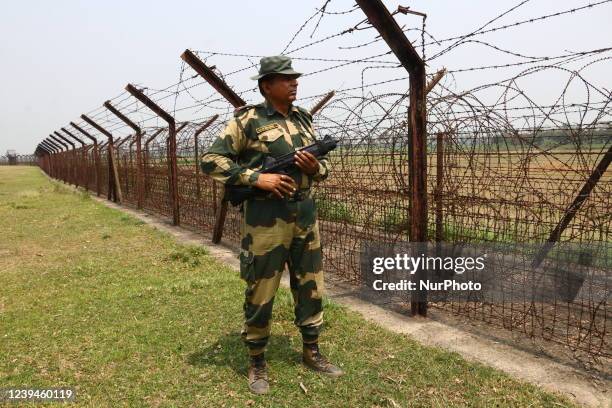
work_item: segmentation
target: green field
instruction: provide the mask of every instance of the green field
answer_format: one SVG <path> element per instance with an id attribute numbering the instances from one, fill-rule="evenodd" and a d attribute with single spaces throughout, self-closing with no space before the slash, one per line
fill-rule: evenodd
<path id="1" fill-rule="evenodd" d="M 250 407 L 291 406 L 301 407 L 494 406 L 572 406 L 567 400 L 479 364 L 469 363 L 456 354 L 420 345 L 405 336 L 391 333 L 332 302 L 326 302 L 326 326 L 322 338 L 321 349 L 348 373 L 336 381 L 308 371 L 300 364 L 301 339 L 292 324 L 292 303 L 289 291 L 283 288 L 277 296 L 272 340 L 268 354 L 272 382 L 271 393 L 260 398 L 249 394 L 246 383 L 246 354 L 238 335 L 241 325 L 243 285 L 235 271 L 216 262 L 200 248 L 181 245 L 169 235 L 156 230 L 131 217 L 91 200 L 87 194 L 73 191 L 56 182 L 50 182 L 36 167 L 0 167 L 0 277 L 0 387 L 76 387 L 78 406 Z"/>

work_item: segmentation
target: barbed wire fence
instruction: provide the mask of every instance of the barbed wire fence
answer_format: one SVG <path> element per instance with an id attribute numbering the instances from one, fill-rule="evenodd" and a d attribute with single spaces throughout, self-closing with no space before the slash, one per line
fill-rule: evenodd
<path id="1" fill-rule="evenodd" d="M 469 301 L 449 297 L 415 305 L 411 298 L 393 299 L 394 305 L 425 316 L 428 306 L 441 315 L 447 315 L 560 346 L 579 361 L 604 367 L 612 356 L 610 342 L 609 274 L 611 259 L 611 178 L 607 170 L 612 154 L 611 91 L 592 79 L 595 67 L 609 67 L 612 48 L 566 51 L 551 55 L 527 55 L 519 50 L 504 49 L 486 36 L 532 25 L 543 25 L 563 16 L 596 13 L 610 8 L 611 0 L 593 2 L 539 16 L 507 22 L 518 9 L 528 7 L 529 0 L 521 1 L 469 33 L 438 39 L 426 29 L 427 15 L 401 6 L 391 14 L 379 1 L 369 2 L 370 10 L 361 2 L 350 8 L 333 10 L 336 3 L 328 0 L 303 22 L 280 52 L 290 56 L 306 73 L 299 80 L 313 90 L 298 102 L 312 111 L 318 135 L 331 135 L 341 143 L 331 155 L 332 175 L 315 190 L 323 244 L 325 272 L 330 279 L 356 285 L 365 283 L 360 263 L 364 242 L 392 243 L 411 241 L 519 244 L 553 242 L 597 245 L 575 291 L 546 303 L 525 293 L 526 278 L 536 272 L 546 274 L 535 261 L 513 269 L 513 279 L 506 288 L 509 300 L 500 302 L 485 298 Z M 199 158 L 219 134 L 237 106 L 259 101 L 258 87 L 243 80 L 256 68 L 261 55 L 203 50 L 184 51 L 177 82 L 157 90 L 138 83 L 44 139 L 36 150 L 38 165 L 51 176 L 119 202 L 171 218 L 176 225 L 183 225 L 234 245 L 239 243 L 239 212 L 222 200 L 224 188 L 199 172 Z M 473 46 L 496 55 L 496 64 L 450 66 L 453 54 Z M 544 101 L 536 92 L 542 81 L 558 84 L 558 90 Z M 407 41 L 414 55 L 399 55 L 396 41 Z M 495 73 L 499 78 L 486 84 L 478 80 L 481 73 Z M 426 74 L 427 83 L 417 90 L 415 77 Z M 336 89 L 324 88 L 341 77 L 345 82 Z M 329 48 L 337 50 L 335 58 L 321 58 Z M 393 22 L 396 32 L 386 31 L 382 21 Z"/>
<path id="2" fill-rule="evenodd" d="M 39 162 L 36 155 L 32 154 L 9 154 L 5 155 L 0 155 L 0 165 L 28 165 L 37 166 Z"/>

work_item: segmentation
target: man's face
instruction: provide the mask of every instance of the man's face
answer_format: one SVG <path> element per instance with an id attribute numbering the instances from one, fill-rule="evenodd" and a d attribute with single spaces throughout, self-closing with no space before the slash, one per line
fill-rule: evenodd
<path id="1" fill-rule="evenodd" d="M 267 97 L 278 102 L 289 104 L 296 100 L 298 83 L 296 76 L 289 75 L 275 74 L 266 79 L 262 82 L 262 86 Z"/>

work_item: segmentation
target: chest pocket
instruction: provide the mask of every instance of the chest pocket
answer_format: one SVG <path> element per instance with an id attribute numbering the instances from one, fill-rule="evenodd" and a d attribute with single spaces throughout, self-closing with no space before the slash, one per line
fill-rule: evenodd
<path id="1" fill-rule="evenodd" d="M 267 145 L 278 140 L 279 138 L 283 137 L 283 131 L 279 128 L 272 128 L 274 129 L 267 130 L 257 135 L 258 140 L 262 142 Z"/>
<path id="2" fill-rule="evenodd" d="M 282 155 L 290 152 L 294 150 L 292 146 L 288 144 L 285 139 L 283 130 L 279 128 L 272 128 L 274 129 L 267 130 L 257 135 L 258 140 L 264 152 L 269 154 L 273 157 L 278 157 Z"/>

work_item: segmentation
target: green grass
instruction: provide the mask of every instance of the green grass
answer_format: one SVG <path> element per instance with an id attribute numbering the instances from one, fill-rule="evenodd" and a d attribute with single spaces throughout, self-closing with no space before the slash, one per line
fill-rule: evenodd
<path id="1" fill-rule="evenodd" d="M 170 235 L 158 231 L 131 217 L 93 201 L 84 193 L 75 193 L 60 184 L 48 181 L 36 168 L 0 166 L 0 277 L 0 387 L 20 386 L 41 387 L 76 386 L 78 406 L 100 407 L 179 406 L 225 407 L 260 406 L 334 407 L 455 406 L 570 406 L 570 402 L 482 365 L 466 362 L 459 355 L 420 345 L 405 336 L 391 333 L 334 303 L 326 302 L 326 324 L 321 343 L 322 350 L 347 371 L 347 375 L 335 381 L 304 369 L 300 363 L 300 339 L 292 323 L 292 303 L 290 293 L 282 288 L 277 296 L 272 338 L 268 354 L 272 383 L 271 394 L 257 398 L 248 392 L 245 378 L 247 357 L 238 335 L 241 326 L 243 286 L 236 272 L 216 262 L 200 248 L 178 244 Z M 309 390 L 306 394 L 299 387 L 300 381 Z"/>
<path id="2" fill-rule="evenodd" d="M 409 231 L 410 227 L 410 223 L 407 208 L 403 208 L 391 206 L 386 206 L 388 207 L 383 208 L 383 214 L 376 221 L 379 226 L 386 231 L 398 232 L 405 231 Z"/>
<path id="3" fill-rule="evenodd" d="M 357 221 L 353 211 L 351 211 L 347 205 L 341 201 L 324 197 L 316 197 L 317 212 L 319 217 L 326 220 L 338 222 L 354 223 Z"/>

